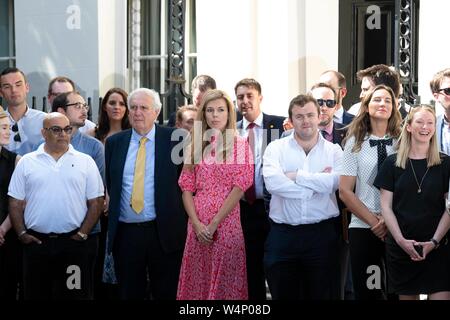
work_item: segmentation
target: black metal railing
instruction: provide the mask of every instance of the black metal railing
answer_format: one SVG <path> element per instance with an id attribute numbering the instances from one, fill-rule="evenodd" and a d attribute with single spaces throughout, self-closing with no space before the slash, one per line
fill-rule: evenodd
<path id="1" fill-rule="evenodd" d="M 41 98 L 42 104 L 40 105 L 39 106 L 37 102 L 39 97 L 33 96 L 31 98 L 31 108 L 37 110 L 43 111 L 44 112 L 48 112 L 47 105 L 47 97 L 45 97 L 45 96 Z M 88 96 L 87 101 L 87 105 L 88 103 L 89 107 L 87 118 L 92 121 L 92 111 L 93 107 L 92 102 L 92 98 Z M 98 110 L 101 108 L 102 98 L 103 97 L 99 97 L 98 102 L 98 104 L 96 110 Z M 8 106 L 6 105 L 4 106 L 2 102 L 2 97 L 0 97 L 0 103 L 4 108 Z"/>

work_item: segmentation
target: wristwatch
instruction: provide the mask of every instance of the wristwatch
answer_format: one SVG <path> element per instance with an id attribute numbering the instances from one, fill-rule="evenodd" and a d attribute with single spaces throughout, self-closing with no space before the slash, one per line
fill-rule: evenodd
<path id="1" fill-rule="evenodd" d="M 430 240 L 434 245 L 436 250 L 438 248 L 440 244 L 436 239 L 432 238 Z"/>
<path id="2" fill-rule="evenodd" d="M 83 234 L 80 230 L 79 232 L 78 230 L 77 235 L 81 237 L 84 241 L 88 239 L 88 235 L 84 233 Z"/>

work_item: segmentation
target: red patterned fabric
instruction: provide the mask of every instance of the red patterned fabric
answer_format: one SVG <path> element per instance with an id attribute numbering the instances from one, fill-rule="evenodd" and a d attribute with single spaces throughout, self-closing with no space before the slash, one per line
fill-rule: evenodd
<path id="1" fill-rule="evenodd" d="M 245 247 L 240 218 L 239 202 L 225 219 L 220 223 L 216 232 L 214 242 L 210 245 L 201 244 L 197 239 L 192 225 L 189 220 L 187 236 L 178 286 L 177 300 L 243 300 L 248 299 Z M 246 138 L 237 137 L 234 150 L 234 161 L 223 164 L 210 163 L 207 159 L 195 167 L 194 171 L 183 170 L 179 180 L 181 190 L 195 192 L 194 201 L 197 216 L 203 224 L 208 225 L 235 185 L 245 191 L 253 183 L 253 159 Z"/>

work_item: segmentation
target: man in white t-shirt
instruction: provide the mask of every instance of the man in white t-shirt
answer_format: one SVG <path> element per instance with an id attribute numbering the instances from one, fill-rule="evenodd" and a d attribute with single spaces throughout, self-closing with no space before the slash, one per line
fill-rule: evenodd
<path id="1" fill-rule="evenodd" d="M 69 143 L 72 129 L 66 116 L 59 113 L 49 113 L 44 119 L 42 132 L 45 142 L 37 150 L 26 155 L 20 160 L 12 176 L 8 193 L 10 197 L 10 218 L 20 240 L 24 245 L 23 265 L 24 293 L 25 299 L 92 299 L 92 277 L 88 267 L 92 264 L 89 253 L 96 239 L 89 239 L 88 234 L 97 222 L 102 211 L 104 190 L 102 179 L 95 163 L 91 157 L 75 150 Z"/>

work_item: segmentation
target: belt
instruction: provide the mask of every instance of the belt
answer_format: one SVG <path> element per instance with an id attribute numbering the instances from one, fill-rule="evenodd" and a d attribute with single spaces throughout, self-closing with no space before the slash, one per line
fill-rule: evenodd
<path id="1" fill-rule="evenodd" d="M 150 227 L 156 225 L 156 221 L 155 220 L 152 220 L 143 222 L 130 223 L 119 221 L 119 224 L 130 227 Z"/>
<path id="2" fill-rule="evenodd" d="M 65 233 L 41 233 L 31 229 L 26 232 L 40 239 L 51 239 L 64 238 L 68 238 L 73 235 L 75 235 L 78 231 L 80 229 L 75 229 L 69 232 Z"/>

